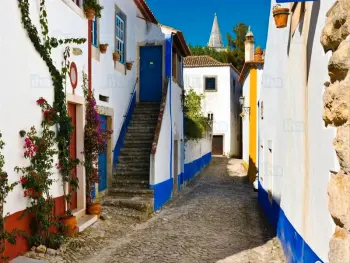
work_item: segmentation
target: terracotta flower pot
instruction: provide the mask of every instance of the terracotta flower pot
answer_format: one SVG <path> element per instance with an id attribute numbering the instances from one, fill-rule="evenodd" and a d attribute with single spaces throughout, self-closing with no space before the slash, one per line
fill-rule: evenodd
<path id="1" fill-rule="evenodd" d="M 290 8 L 277 8 L 273 9 L 273 14 L 275 22 L 277 28 L 282 28 L 286 27 L 288 23 L 289 9 Z"/>
<path id="2" fill-rule="evenodd" d="M 115 62 L 120 60 L 120 53 L 113 53 L 113 59 Z"/>
<path id="3" fill-rule="evenodd" d="M 99 216 L 100 218 L 102 212 L 102 208 L 100 204 L 101 203 L 96 203 L 88 205 L 87 210 L 88 214 L 93 215 L 97 215 L 99 219 Z"/>
<path id="4" fill-rule="evenodd" d="M 100 50 L 102 54 L 106 54 L 107 48 L 108 48 L 108 44 L 100 44 Z"/>
<path id="5" fill-rule="evenodd" d="M 93 8 L 88 8 L 84 10 L 87 18 L 89 20 L 93 20 L 95 16 L 95 9 Z"/>
<path id="6" fill-rule="evenodd" d="M 77 220 L 75 216 L 68 216 L 60 219 L 61 223 L 65 226 L 65 232 L 67 235 L 72 237 L 76 235 L 78 231 L 77 222 Z"/>
<path id="7" fill-rule="evenodd" d="M 127 62 L 126 65 L 127 70 L 131 70 L 132 69 L 133 63 L 131 62 Z"/>

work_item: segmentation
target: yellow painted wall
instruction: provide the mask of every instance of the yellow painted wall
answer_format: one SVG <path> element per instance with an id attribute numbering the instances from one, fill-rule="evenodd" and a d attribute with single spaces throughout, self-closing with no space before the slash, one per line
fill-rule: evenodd
<path id="1" fill-rule="evenodd" d="M 254 69 L 250 69 L 250 99 L 249 103 L 250 107 L 249 126 L 249 165 L 248 172 L 249 182 L 253 183 L 256 177 L 257 169 L 257 82 L 257 69 L 253 68 Z"/>

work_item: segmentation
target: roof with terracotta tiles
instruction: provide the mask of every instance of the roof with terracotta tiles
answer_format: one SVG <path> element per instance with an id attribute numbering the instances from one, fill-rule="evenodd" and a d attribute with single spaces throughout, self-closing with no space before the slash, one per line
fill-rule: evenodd
<path id="1" fill-rule="evenodd" d="M 230 63 L 224 63 L 220 62 L 213 58 L 209 56 L 205 55 L 201 56 L 189 56 L 184 59 L 184 67 L 187 68 L 207 67 L 231 67 L 239 74 L 240 74 L 238 70 Z"/>
<path id="2" fill-rule="evenodd" d="M 153 13 L 147 4 L 145 0 L 134 0 L 134 1 L 136 5 L 139 9 L 146 20 L 155 24 L 158 24 L 158 21 Z"/>

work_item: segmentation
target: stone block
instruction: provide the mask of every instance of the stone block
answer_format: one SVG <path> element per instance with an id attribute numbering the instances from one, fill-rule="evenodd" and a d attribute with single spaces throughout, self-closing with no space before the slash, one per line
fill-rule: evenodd
<path id="1" fill-rule="evenodd" d="M 329 62 L 328 68 L 330 77 L 332 82 L 338 80 L 340 81 L 346 78 L 350 68 L 350 36 L 348 36 L 345 40 L 341 42 L 338 48 L 333 54 Z"/>
<path id="2" fill-rule="evenodd" d="M 341 82 L 337 81 L 326 88 L 324 95 L 324 113 L 323 118 L 325 122 L 326 126 L 329 125 L 340 126 L 348 122 L 350 118 L 349 119 L 350 111 L 350 74 L 348 74 L 345 80 Z"/>
<path id="3" fill-rule="evenodd" d="M 340 172 L 337 174 L 332 176 L 328 186 L 329 206 L 329 210 L 337 225 L 341 226 L 350 231 L 350 177 L 342 172 Z"/>
<path id="4" fill-rule="evenodd" d="M 350 34 L 350 13 L 349 0 L 339 0 L 341 1 L 336 1 L 332 8 L 331 8 L 327 14 L 327 20 L 324 28 L 321 35 L 321 44 L 323 45 L 325 52 L 330 50 L 335 51 L 343 40 Z"/>
<path id="5" fill-rule="evenodd" d="M 347 174 L 350 175 L 350 124 L 348 123 L 344 125 L 339 127 L 338 127 L 336 136 L 333 142 L 334 147 L 338 158 L 341 169 L 342 170 Z"/>
<path id="6" fill-rule="evenodd" d="M 350 263 L 350 249 L 349 234 L 346 230 L 339 227 L 337 227 L 335 232 L 329 244 L 330 249 L 329 252 L 329 263 Z"/>

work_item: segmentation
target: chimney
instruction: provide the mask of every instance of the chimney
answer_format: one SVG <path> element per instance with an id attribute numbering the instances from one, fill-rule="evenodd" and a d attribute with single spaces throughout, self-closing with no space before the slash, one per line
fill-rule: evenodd
<path id="1" fill-rule="evenodd" d="M 255 51 L 254 54 L 254 61 L 261 62 L 264 60 L 263 55 L 263 51 L 260 46 L 258 46 Z"/>
<path id="2" fill-rule="evenodd" d="M 245 48 L 245 62 L 252 61 L 254 60 L 254 36 L 252 32 L 250 26 L 247 35 L 246 33 Z"/>

